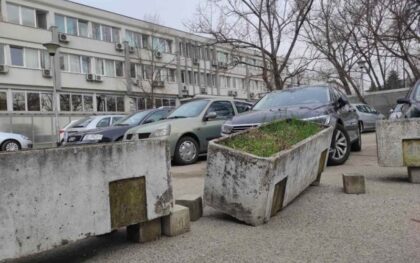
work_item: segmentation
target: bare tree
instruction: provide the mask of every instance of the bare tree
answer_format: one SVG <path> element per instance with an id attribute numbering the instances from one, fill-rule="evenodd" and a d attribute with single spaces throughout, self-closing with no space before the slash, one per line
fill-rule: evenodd
<path id="1" fill-rule="evenodd" d="M 287 79 L 301 73 L 302 67 L 298 66 L 292 70 L 288 69 L 295 46 L 298 40 L 301 29 L 307 18 L 308 14 L 312 7 L 314 0 L 223 0 L 207 0 L 206 4 L 198 8 L 197 17 L 194 22 L 189 23 L 189 27 L 193 32 L 210 35 L 214 38 L 216 43 L 228 44 L 238 50 L 254 50 L 262 63 L 258 65 L 249 65 L 261 69 L 261 75 L 269 90 L 279 89 L 283 89 Z M 248 65 L 250 64 L 245 60 L 239 60 L 235 62 Z M 213 17 L 219 18 L 214 22 Z"/>

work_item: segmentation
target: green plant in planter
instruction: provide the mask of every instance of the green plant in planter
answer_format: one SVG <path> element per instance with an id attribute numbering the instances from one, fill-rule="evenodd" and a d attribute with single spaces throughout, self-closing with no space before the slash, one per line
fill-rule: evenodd
<path id="1" fill-rule="evenodd" d="M 265 157 L 269 157 L 283 150 L 289 149 L 295 144 L 317 133 L 323 129 L 320 125 L 312 122 L 307 122 L 294 119 L 289 120 L 285 120 L 273 122 L 257 129 L 253 129 L 248 132 L 234 136 L 219 143 L 221 144 L 234 149 L 244 151 L 257 156 Z"/>

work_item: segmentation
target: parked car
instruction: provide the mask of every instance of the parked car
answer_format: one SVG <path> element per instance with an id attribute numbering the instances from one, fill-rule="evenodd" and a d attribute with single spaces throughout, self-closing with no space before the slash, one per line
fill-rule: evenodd
<path id="1" fill-rule="evenodd" d="M 389 118 L 390 120 L 394 120 L 399 119 L 403 117 L 402 109 L 404 105 L 405 104 L 396 104 L 396 106 L 392 109 L 390 110 L 390 114 Z"/>
<path id="2" fill-rule="evenodd" d="M 411 88 L 409 92 L 405 98 L 401 98 L 397 100 L 397 103 L 403 105 L 401 109 L 402 114 L 402 118 L 420 118 L 420 80 L 418 80 L 414 86 L 415 87 Z"/>
<path id="3" fill-rule="evenodd" d="M 21 150 L 30 149 L 34 146 L 31 140 L 27 137 L 23 135 L 14 133 L 10 133 L 0 132 L 0 150 L 10 152 L 17 151 Z"/>
<path id="4" fill-rule="evenodd" d="M 98 116 L 89 116 L 81 119 L 72 124 L 71 126 L 67 128 L 63 135 L 63 140 L 65 144 L 68 140 L 69 136 L 77 133 L 81 133 L 97 129 L 109 127 L 120 120 L 126 117 L 125 115 L 102 115 Z"/>
<path id="5" fill-rule="evenodd" d="M 125 139 L 130 141 L 135 136 L 142 139 L 154 137 L 168 136 L 171 156 L 176 163 L 183 165 L 195 163 L 200 155 L 206 153 L 209 140 L 221 137 L 221 126 L 227 120 L 241 112 L 246 111 L 249 104 L 241 101 L 235 101 L 230 98 L 210 98 L 206 99 L 196 99 L 182 105 L 172 112 L 165 121 L 144 125 L 130 129 L 126 132 Z"/>
<path id="6" fill-rule="evenodd" d="M 132 114 L 120 120 L 115 123 L 110 127 L 100 128 L 83 132 L 74 133 L 68 136 L 66 143 L 66 145 L 73 144 L 81 144 L 102 143 L 113 142 L 122 140 L 124 135 L 127 130 L 133 127 L 140 125 L 159 121 L 165 119 L 169 114 L 172 110 L 172 108 L 166 107 L 161 108 L 142 111 Z"/>
<path id="7" fill-rule="evenodd" d="M 361 132 L 370 131 L 375 131 L 376 129 L 376 121 L 385 118 L 385 116 L 377 111 L 376 109 L 369 105 L 365 104 L 352 104 L 352 105 L 356 111 L 359 117 L 359 124 L 360 130 Z"/>
<path id="8" fill-rule="evenodd" d="M 351 149 L 355 151 L 360 151 L 362 147 L 358 115 L 349 103 L 347 97 L 339 90 L 333 87 L 319 85 L 317 86 L 305 86 L 279 91 L 272 92 L 266 95 L 258 102 L 254 106 L 251 111 L 234 117 L 223 125 L 222 130 L 223 135 L 228 135 L 267 123 L 276 120 L 295 118 L 317 122 L 324 125 L 334 125 L 335 129 L 331 146 L 329 157 L 329 165 L 336 165 L 342 164 L 348 159 Z"/>

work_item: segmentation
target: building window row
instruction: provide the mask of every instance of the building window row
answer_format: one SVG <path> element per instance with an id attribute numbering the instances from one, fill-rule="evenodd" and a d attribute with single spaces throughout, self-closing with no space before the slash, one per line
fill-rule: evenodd
<path id="1" fill-rule="evenodd" d="M 130 63 L 130 76 L 133 78 L 145 80 L 167 81 L 168 82 L 176 82 L 176 69 L 170 68 L 161 68 L 157 66 L 156 66 L 154 70 L 152 65 L 143 65 L 134 63 Z"/>
<path id="2" fill-rule="evenodd" d="M 134 98 L 136 102 L 137 108 L 135 108 L 139 111 L 141 110 L 152 109 L 153 107 L 153 100 L 150 98 L 140 97 L 136 97 L 138 98 Z M 174 107 L 176 106 L 176 98 L 154 98 L 155 102 L 155 107 L 158 108 L 163 106 Z"/>
<path id="3" fill-rule="evenodd" d="M 72 17 L 56 14 L 55 17 L 55 25 L 58 29 L 59 32 L 77 36 L 85 37 L 89 37 L 88 21 L 79 19 Z"/>
<path id="4" fill-rule="evenodd" d="M 42 10 L 38 10 L 33 8 L 7 3 L 7 16 L 9 22 L 26 26 L 42 28 L 43 29 L 47 29 L 47 12 Z"/>
<path id="5" fill-rule="evenodd" d="M 43 50 L 11 45 L 10 48 L 10 53 L 11 65 L 14 66 L 35 69 L 46 68 L 50 68 L 50 59 L 48 53 L 44 50 Z M 3 49 L 3 63 L 5 62 L 4 60 L 5 56 L 4 51 L 4 46 Z"/>
<path id="6" fill-rule="evenodd" d="M 96 94 L 85 94 L 63 93 L 58 93 L 59 105 L 59 111 L 64 112 L 125 112 L 124 97 L 122 96 Z M 53 112 L 53 96 L 51 92 L 25 91 L 11 91 L 11 110 L 14 112 Z M 0 112 L 4 112 L 8 111 L 8 93 L 5 91 L 0 91 Z"/>

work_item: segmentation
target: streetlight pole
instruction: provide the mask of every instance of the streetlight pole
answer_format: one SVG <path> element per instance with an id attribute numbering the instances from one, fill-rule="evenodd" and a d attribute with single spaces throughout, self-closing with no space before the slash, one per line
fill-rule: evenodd
<path id="1" fill-rule="evenodd" d="M 57 80 L 57 69 L 55 61 L 55 56 L 60 45 L 58 42 L 58 34 L 57 27 L 51 27 L 52 37 L 52 41 L 48 43 L 43 44 L 43 45 L 47 50 L 50 56 L 50 63 L 52 72 L 53 80 L 53 102 L 52 100 L 53 105 L 54 119 L 55 132 L 57 137 L 57 141 L 56 142 L 58 147 L 60 144 L 60 135 L 59 131 L 60 129 L 59 125 L 58 110 L 58 100 L 57 91 L 59 88 L 59 83 Z"/>

